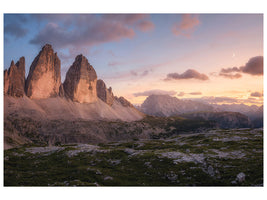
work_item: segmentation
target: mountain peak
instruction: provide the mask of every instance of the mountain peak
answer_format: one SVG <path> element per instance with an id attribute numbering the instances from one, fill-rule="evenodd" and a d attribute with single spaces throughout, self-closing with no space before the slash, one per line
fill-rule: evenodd
<path id="1" fill-rule="evenodd" d="M 61 63 L 57 55 L 52 48 L 51 44 L 46 44 L 35 58 L 30 67 L 29 75 L 28 76 L 26 81 L 25 90 L 28 97 L 38 99 L 51 97 L 58 96 L 59 92 L 59 88 L 61 83 Z"/>
<path id="2" fill-rule="evenodd" d="M 44 50 L 53 49 L 51 44 L 45 44 L 42 48 L 43 52 Z"/>
<path id="3" fill-rule="evenodd" d="M 81 54 L 77 56 L 76 56 L 75 60 L 67 72 L 66 77 L 66 78 L 63 84 L 65 93 L 65 95 L 73 101 L 79 102 L 80 103 L 88 103 L 95 102 L 97 99 L 97 93 L 96 89 L 97 75 L 94 69 L 89 63 L 86 57 L 85 57 Z"/>

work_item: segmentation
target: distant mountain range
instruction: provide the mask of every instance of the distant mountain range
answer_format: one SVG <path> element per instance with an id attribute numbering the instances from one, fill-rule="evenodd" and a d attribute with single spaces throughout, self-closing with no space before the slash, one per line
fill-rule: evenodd
<path id="1" fill-rule="evenodd" d="M 182 100 L 175 97 L 172 97 L 168 95 L 149 95 L 146 99 L 141 106 L 137 107 L 140 111 L 146 114 L 154 116 L 168 117 L 173 116 L 179 116 L 196 117 L 196 112 L 198 117 L 209 119 L 216 118 L 215 115 L 221 115 L 219 113 L 224 112 L 224 118 L 228 112 L 228 116 L 229 114 L 234 112 L 242 114 L 248 117 L 251 122 L 248 122 L 254 127 L 263 127 L 263 106 L 259 107 L 255 105 L 250 106 L 243 104 L 221 104 L 223 105 L 203 103 L 198 101 L 188 100 Z M 205 118 L 203 113 L 216 113 L 218 114 L 209 114 L 210 117 L 205 116 Z"/>

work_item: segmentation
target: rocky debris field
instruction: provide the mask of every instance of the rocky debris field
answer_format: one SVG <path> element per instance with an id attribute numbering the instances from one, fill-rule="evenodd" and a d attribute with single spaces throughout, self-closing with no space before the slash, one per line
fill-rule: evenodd
<path id="1" fill-rule="evenodd" d="M 231 129 L 227 130 L 217 129 L 196 133 L 188 133 L 177 135 L 164 139 L 137 139 L 129 141 L 108 143 L 95 145 L 87 144 L 70 144 L 54 146 L 24 146 L 7 150 L 4 153 L 4 185 L 7 186 L 263 186 L 263 129 Z"/>

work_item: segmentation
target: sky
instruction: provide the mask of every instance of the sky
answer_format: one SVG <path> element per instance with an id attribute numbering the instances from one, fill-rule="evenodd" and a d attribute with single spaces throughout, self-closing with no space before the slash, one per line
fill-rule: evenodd
<path id="1" fill-rule="evenodd" d="M 151 94 L 167 94 L 182 99 L 189 99 L 202 100 L 208 103 L 237 103 L 263 105 L 263 14 L 257 14 L 4 14 L 4 69 L 8 68 L 12 60 L 17 61 L 22 55 L 26 59 L 26 77 L 33 59 L 37 56 L 43 45 L 50 44 L 57 53 L 61 61 L 61 71 L 62 81 L 64 81 L 66 73 L 78 54 L 83 54 L 94 68 L 99 79 L 103 79 L 107 86 L 112 87 L 114 95 L 123 96 L 138 106 Z"/>

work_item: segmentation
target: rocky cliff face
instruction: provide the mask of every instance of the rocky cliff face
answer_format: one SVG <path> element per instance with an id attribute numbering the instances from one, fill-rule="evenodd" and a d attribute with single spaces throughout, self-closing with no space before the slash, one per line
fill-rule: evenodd
<path id="1" fill-rule="evenodd" d="M 107 89 L 105 84 L 103 80 L 99 79 L 98 81 L 97 79 L 97 94 L 98 98 L 99 98 L 106 103 L 111 106 L 112 105 L 113 105 L 114 100 L 114 96 L 112 90 L 112 89 L 110 86 L 109 89 Z"/>
<path id="2" fill-rule="evenodd" d="M 66 75 L 66 78 L 63 85 L 65 94 L 66 97 L 69 98 L 73 101 L 81 103 L 91 103 L 97 101 L 97 90 L 96 92 L 97 77 L 96 73 L 94 69 L 89 63 L 87 59 L 82 55 L 78 55 L 75 59 L 74 63 L 72 65 L 69 69 Z"/>
<path id="3" fill-rule="evenodd" d="M 61 64 L 59 59 L 57 55 L 53 50 L 51 45 L 47 44 L 42 49 L 32 63 L 30 69 L 29 74 L 27 78 L 25 87 L 26 95 L 31 98 L 34 99 L 39 99 L 53 97 L 58 96 L 59 92 L 59 88 L 61 83 Z"/>
<path id="4" fill-rule="evenodd" d="M 123 97 L 122 96 L 120 97 L 115 96 L 115 100 L 119 102 L 119 103 L 125 107 L 134 107 L 130 102 Z"/>
<path id="5" fill-rule="evenodd" d="M 22 97 L 24 94 L 25 76 L 25 58 L 23 57 L 22 56 L 16 64 L 14 64 L 14 61 L 12 61 L 9 69 L 4 71 L 4 94 L 16 97 Z"/>

